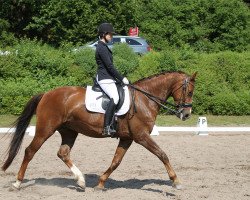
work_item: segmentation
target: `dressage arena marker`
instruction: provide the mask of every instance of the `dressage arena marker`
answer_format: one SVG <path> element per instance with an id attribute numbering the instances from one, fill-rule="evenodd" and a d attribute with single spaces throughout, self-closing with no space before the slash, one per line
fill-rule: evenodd
<path id="1" fill-rule="evenodd" d="M 207 121 L 206 117 L 199 117 L 197 123 L 197 127 L 199 127 L 199 129 L 196 133 L 197 135 L 201 135 L 206 136 L 208 135 L 207 126 Z"/>

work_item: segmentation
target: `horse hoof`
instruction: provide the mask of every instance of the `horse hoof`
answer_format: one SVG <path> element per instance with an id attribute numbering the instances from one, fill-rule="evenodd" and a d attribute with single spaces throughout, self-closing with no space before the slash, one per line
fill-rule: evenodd
<path id="1" fill-rule="evenodd" d="M 21 190 L 20 189 L 20 187 L 16 187 L 15 184 L 11 184 L 10 188 L 9 189 L 10 192 L 17 191 Z"/>
<path id="2" fill-rule="evenodd" d="M 85 183 L 81 181 L 77 181 L 77 185 L 82 189 L 80 190 L 85 192 L 85 187 L 86 189 Z"/>
<path id="3" fill-rule="evenodd" d="M 94 189 L 96 191 L 107 191 L 107 189 L 103 187 L 96 186 Z"/>
<path id="4" fill-rule="evenodd" d="M 172 186 L 174 186 L 172 187 L 178 190 L 184 189 L 183 188 L 181 184 L 182 183 L 177 182 L 175 183 L 174 182 Z"/>

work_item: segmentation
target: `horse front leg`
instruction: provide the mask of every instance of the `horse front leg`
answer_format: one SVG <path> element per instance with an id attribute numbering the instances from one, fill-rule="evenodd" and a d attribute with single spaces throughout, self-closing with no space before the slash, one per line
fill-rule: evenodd
<path id="1" fill-rule="evenodd" d="M 134 139 L 135 142 L 143 146 L 147 149 L 152 153 L 158 157 L 163 163 L 164 164 L 170 179 L 171 180 L 173 181 L 173 187 L 175 187 L 177 189 L 181 189 L 181 184 L 177 177 L 177 176 L 171 165 L 169 161 L 169 159 L 165 152 L 157 145 L 151 137 L 150 135 L 145 133 L 146 134 L 142 134 Z"/>
<path id="2" fill-rule="evenodd" d="M 133 140 L 124 140 L 120 139 L 118 146 L 115 153 L 114 157 L 110 166 L 102 176 L 100 176 L 98 184 L 95 189 L 100 190 L 104 190 L 104 185 L 106 181 L 113 171 L 118 167 L 122 160 L 129 147 L 131 146 Z"/>

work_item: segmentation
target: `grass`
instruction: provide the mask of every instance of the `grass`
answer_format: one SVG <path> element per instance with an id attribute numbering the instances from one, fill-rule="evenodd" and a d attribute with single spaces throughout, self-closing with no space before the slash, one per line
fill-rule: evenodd
<path id="1" fill-rule="evenodd" d="M 206 117 L 208 126 L 212 127 L 213 126 L 250 126 L 250 116 L 223 116 L 205 115 L 201 115 L 203 116 L 202 117 Z M 200 116 L 196 115 L 192 115 L 191 118 L 185 121 L 181 121 L 180 119 L 175 116 L 169 115 L 160 115 L 157 117 L 156 124 L 156 125 L 161 126 L 196 126 L 197 124 L 198 119 Z"/>
<path id="2" fill-rule="evenodd" d="M 250 126 L 250 116 L 220 116 L 206 115 L 202 115 L 207 118 L 208 127 L 209 126 Z M 181 121 L 180 119 L 175 116 L 171 115 L 160 115 L 157 117 L 156 124 L 158 126 L 196 126 L 199 116 L 197 115 L 192 115 L 192 116 L 189 120 L 185 121 Z M 10 127 L 12 123 L 16 120 L 18 116 L 10 115 L 0 115 L 0 127 Z M 34 125 L 36 120 L 35 116 L 31 119 L 31 124 Z"/>
<path id="3" fill-rule="evenodd" d="M 0 115 L 0 127 L 11 127 L 12 125 L 18 117 L 19 116 L 11 115 Z M 35 120 L 36 120 L 35 116 L 34 116 L 31 121 L 31 125 L 35 125 Z"/>

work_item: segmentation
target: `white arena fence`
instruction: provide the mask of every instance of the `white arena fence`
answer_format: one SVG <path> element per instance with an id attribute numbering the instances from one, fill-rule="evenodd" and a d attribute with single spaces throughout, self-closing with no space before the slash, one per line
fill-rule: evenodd
<path id="1" fill-rule="evenodd" d="M 190 132 L 197 135 L 208 135 L 210 131 L 211 132 L 225 132 L 229 133 L 231 132 L 235 134 L 250 133 L 250 127 L 198 127 L 200 126 L 194 127 L 170 127 L 154 126 L 151 135 L 156 136 L 160 134 L 166 134 L 170 132 L 173 133 L 179 134 L 186 133 Z M 30 136 L 34 136 L 35 132 L 35 126 L 29 126 L 26 131 L 26 133 Z M 16 130 L 13 128 L 0 128 L 0 133 L 12 133 Z"/>

